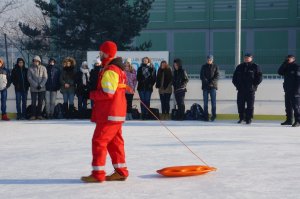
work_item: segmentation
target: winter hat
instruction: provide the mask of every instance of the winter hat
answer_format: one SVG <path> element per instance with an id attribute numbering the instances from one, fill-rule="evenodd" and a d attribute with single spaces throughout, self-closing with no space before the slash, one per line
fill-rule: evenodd
<path id="1" fill-rule="evenodd" d="M 254 56 L 250 53 L 245 53 L 244 57 L 252 57 Z"/>
<path id="2" fill-rule="evenodd" d="M 213 55 L 208 55 L 207 58 L 207 60 L 214 60 L 214 59 Z"/>
<path id="3" fill-rule="evenodd" d="M 83 68 L 83 66 L 87 66 L 88 68 L 88 62 L 87 61 L 83 61 L 81 65 Z"/>
<path id="4" fill-rule="evenodd" d="M 101 51 L 109 56 L 109 58 L 114 58 L 117 52 L 117 45 L 112 41 L 107 41 L 105 42 L 101 45 L 99 49 L 101 50 L 99 51 Z"/>
<path id="5" fill-rule="evenodd" d="M 36 55 L 33 59 L 34 60 L 39 61 L 41 64 L 41 58 L 40 57 Z"/>
<path id="6" fill-rule="evenodd" d="M 124 60 L 124 64 L 128 62 L 131 66 L 132 62 L 132 59 L 130 58 L 128 58 Z"/>

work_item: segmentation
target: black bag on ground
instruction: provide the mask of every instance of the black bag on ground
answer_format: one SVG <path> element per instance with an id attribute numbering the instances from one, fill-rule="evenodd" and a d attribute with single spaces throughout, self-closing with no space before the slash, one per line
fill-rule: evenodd
<path id="1" fill-rule="evenodd" d="M 185 120 L 194 120 L 191 110 L 187 110 L 185 114 Z"/>
<path id="2" fill-rule="evenodd" d="M 132 111 L 132 118 L 136 120 L 136 119 L 140 119 L 140 114 L 137 108 L 137 106 L 133 106 Z"/>
<path id="3" fill-rule="evenodd" d="M 202 107 L 200 107 L 202 106 L 196 103 L 194 103 L 191 107 L 190 112 L 191 110 L 191 118 L 194 120 L 204 120 L 204 111 Z"/>
<path id="4" fill-rule="evenodd" d="M 59 103 L 55 106 L 54 111 L 53 117 L 56 119 L 63 119 L 64 118 L 63 111 L 63 105 L 60 103 Z"/>

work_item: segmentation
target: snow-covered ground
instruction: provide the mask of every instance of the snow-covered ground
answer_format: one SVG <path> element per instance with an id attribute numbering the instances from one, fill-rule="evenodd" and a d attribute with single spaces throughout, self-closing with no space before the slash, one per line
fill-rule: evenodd
<path id="1" fill-rule="evenodd" d="M 217 171 L 200 176 L 179 178 L 168 178 L 159 176 L 155 171 L 168 166 L 202 164 L 191 153 L 155 121 L 139 121 L 127 122 L 123 129 L 127 155 L 127 162 L 130 172 L 130 176 L 126 182 L 107 182 L 100 184 L 86 184 L 79 182 L 81 176 L 90 174 L 91 150 L 91 139 L 95 125 L 87 121 L 74 121 L 0 122 L 0 199 L 30 198 L 43 199 L 49 198 L 58 199 L 70 198 L 74 199 L 93 198 L 117 199 L 130 198 L 195 198 L 204 199 L 208 198 L 219 199 L 235 198 L 240 199 L 259 199 L 263 198 L 274 199 L 295 199 L 300 198 L 300 128 L 281 127 L 278 122 L 254 122 L 251 126 L 235 124 L 235 121 L 219 121 L 212 123 L 186 121 L 184 122 L 166 122 L 170 129 L 179 137 L 196 153 L 212 166 L 217 167 Z M 108 158 L 107 169 L 108 173 L 112 172 L 112 167 Z"/>

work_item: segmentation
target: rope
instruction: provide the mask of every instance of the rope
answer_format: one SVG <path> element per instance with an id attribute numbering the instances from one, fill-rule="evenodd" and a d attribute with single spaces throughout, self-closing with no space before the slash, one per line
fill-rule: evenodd
<path id="1" fill-rule="evenodd" d="M 142 101 L 140 98 L 139 100 L 144 107 L 159 121 L 161 125 L 167 129 L 178 141 L 182 144 L 195 156 L 203 163 L 207 166 L 210 166 L 207 163 L 194 152 L 179 138 L 161 121 Z"/>

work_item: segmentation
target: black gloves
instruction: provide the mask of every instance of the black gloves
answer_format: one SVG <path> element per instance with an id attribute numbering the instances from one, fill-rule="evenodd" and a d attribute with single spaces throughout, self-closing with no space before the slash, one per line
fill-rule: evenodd
<path id="1" fill-rule="evenodd" d="M 37 90 L 40 90 L 41 88 L 41 86 L 39 84 L 37 87 Z"/>

